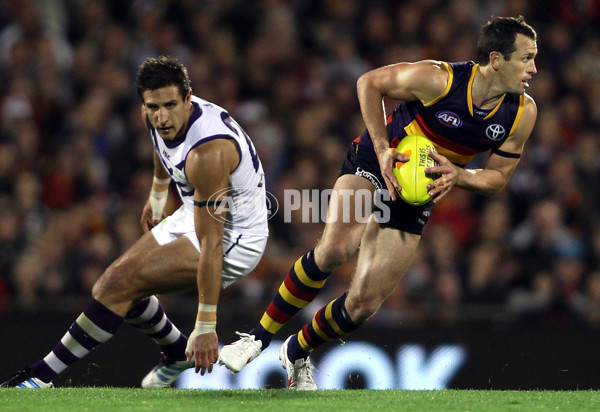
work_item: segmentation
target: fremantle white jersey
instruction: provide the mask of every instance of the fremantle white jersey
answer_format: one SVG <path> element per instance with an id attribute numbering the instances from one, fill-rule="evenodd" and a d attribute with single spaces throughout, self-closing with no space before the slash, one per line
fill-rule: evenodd
<path id="1" fill-rule="evenodd" d="M 194 190 L 185 173 L 185 166 L 188 153 L 197 146 L 215 139 L 230 139 L 235 143 L 240 157 L 240 163 L 230 176 L 225 202 L 222 206 L 227 213 L 225 224 L 225 231 L 231 230 L 243 235 L 268 236 L 267 216 L 268 218 L 267 202 L 263 169 L 255 148 L 249 137 L 225 109 L 192 95 L 193 112 L 190 118 L 186 131 L 182 136 L 170 141 L 163 140 L 147 118 L 147 123 L 157 152 L 162 163 L 173 179 L 186 209 L 193 214 L 193 200 Z M 216 192 L 209 200 L 215 200 L 224 196 Z"/>

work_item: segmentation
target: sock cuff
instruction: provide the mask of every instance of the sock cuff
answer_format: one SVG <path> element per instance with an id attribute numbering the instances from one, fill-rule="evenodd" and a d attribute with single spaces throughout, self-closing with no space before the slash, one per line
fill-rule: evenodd
<path id="1" fill-rule="evenodd" d="M 355 323 L 350 317 L 345 307 L 345 301 L 347 297 L 347 291 L 333 302 L 332 309 L 332 314 L 336 322 L 342 331 L 346 333 L 350 333 L 362 325 L 363 322 Z"/>
<path id="2" fill-rule="evenodd" d="M 317 265 L 315 261 L 314 254 L 314 248 L 306 253 L 301 259 L 302 266 L 304 267 L 305 271 L 309 277 L 313 280 L 323 280 L 327 278 L 332 272 L 323 272 Z"/>
<path id="3" fill-rule="evenodd" d="M 84 312 L 84 315 L 96 325 L 100 327 L 107 332 L 113 334 L 118 330 L 123 321 L 123 317 L 118 315 L 109 309 L 100 302 L 94 299 L 93 300 Z"/>

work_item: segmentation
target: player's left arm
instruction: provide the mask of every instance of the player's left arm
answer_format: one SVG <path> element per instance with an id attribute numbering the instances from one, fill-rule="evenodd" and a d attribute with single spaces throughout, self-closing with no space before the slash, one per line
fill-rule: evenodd
<path id="1" fill-rule="evenodd" d="M 221 277 L 223 254 L 223 237 L 227 206 L 224 202 L 226 197 L 230 174 L 234 171 L 240 160 L 235 144 L 229 139 L 217 139 L 198 146 L 188 154 L 186 165 L 186 176 L 195 189 L 194 198 L 195 205 L 194 210 L 195 228 L 201 250 L 198 264 L 197 277 L 199 304 L 195 329 L 189 337 L 186 353 L 189 360 L 194 355 L 196 372 L 201 371 L 201 374 L 212 371 L 212 365 L 218 359 L 218 337 L 216 333 L 216 317 L 221 285 Z"/>
<path id="2" fill-rule="evenodd" d="M 526 94 L 522 116 L 514 131 L 499 148 L 499 152 L 491 154 L 484 169 L 466 169 L 455 166 L 445 157 L 435 153 L 429 153 L 439 165 L 425 170 L 427 175 L 439 174 L 438 178 L 428 185 L 429 192 L 436 203 L 451 190 L 454 186 L 473 192 L 486 195 L 492 195 L 502 190 L 508 183 L 519 162 L 519 156 L 523 153 L 524 146 L 533 129 L 537 115 L 537 109 L 533 99 Z"/>

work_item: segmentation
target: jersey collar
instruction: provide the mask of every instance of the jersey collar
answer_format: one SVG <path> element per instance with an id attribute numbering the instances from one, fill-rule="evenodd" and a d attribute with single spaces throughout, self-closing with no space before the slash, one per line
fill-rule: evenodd
<path id="1" fill-rule="evenodd" d="M 469 79 L 468 83 L 467 94 L 467 99 L 468 109 L 471 116 L 474 117 L 474 113 L 472 95 L 472 88 L 476 73 L 479 67 L 479 64 L 475 64 L 472 68 L 472 72 Z M 506 93 L 496 106 L 485 116 L 484 120 L 491 118 L 499 109 L 506 95 Z"/>

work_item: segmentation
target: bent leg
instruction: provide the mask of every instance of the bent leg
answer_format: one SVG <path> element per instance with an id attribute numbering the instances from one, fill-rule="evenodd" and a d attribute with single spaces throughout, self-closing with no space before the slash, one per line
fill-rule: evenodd
<path id="1" fill-rule="evenodd" d="M 196 286 L 197 268 L 199 253 L 186 237 L 182 237 L 166 245 L 159 246 L 150 231 L 142 236 L 135 244 L 112 264 L 106 270 L 93 287 L 92 296 L 112 311 L 123 317 L 129 311 L 132 302 L 151 295 L 191 289 Z"/>
<path id="2" fill-rule="evenodd" d="M 376 312 L 388 296 L 394 291 L 411 262 L 419 242 L 420 236 L 381 226 L 371 218 L 363 236 L 356 270 L 348 292 L 321 308 L 315 315 L 312 322 L 304 326 L 297 335 L 293 336 L 289 341 L 287 355 L 291 362 L 301 358 L 307 358 L 310 352 L 329 341 L 337 339 L 355 330 L 366 320 Z"/>
<path id="3" fill-rule="evenodd" d="M 313 301 L 323 286 L 330 273 L 354 254 L 358 248 L 365 224 L 360 219 L 356 219 L 356 213 L 360 213 L 359 206 L 363 210 L 370 208 L 374 189 L 370 181 L 355 175 L 344 175 L 338 178 L 333 190 L 328 210 L 328 218 L 323 235 L 317 246 L 295 262 L 287 274 L 276 295 L 268 306 L 259 323 L 250 333 L 262 342 L 262 349 L 266 348 L 275 334 L 299 311 Z"/>
<path id="4" fill-rule="evenodd" d="M 348 313 L 354 322 L 362 323 L 378 311 L 381 305 L 395 290 L 413 260 L 421 236 L 386 227 L 380 226 L 373 220 L 366 229 L 358 259 L 356 271 L 349 289 L 345 306 Z"/>
<path id="5" fill-rule="evenodd" d="M 33 373 L 44 382 L 49 382 L 71 364 L 85 356 L 92 350 L 112 337 L 123 322 L 123 318 L 135 300 L 156 293 L 195 286 L 196 267 L 191 261 L 197 262 L 198 252 L 188 240 L 183 238 L 164 246 L 159 246 L 149 231 L 107 269 L 94 286 L 93 291 L 94 300 L 75 321 L 61 340 L 45 358 L 32 366 Z M 174 342 L 179 341 L 181 336 L 172 335 Z"/>

